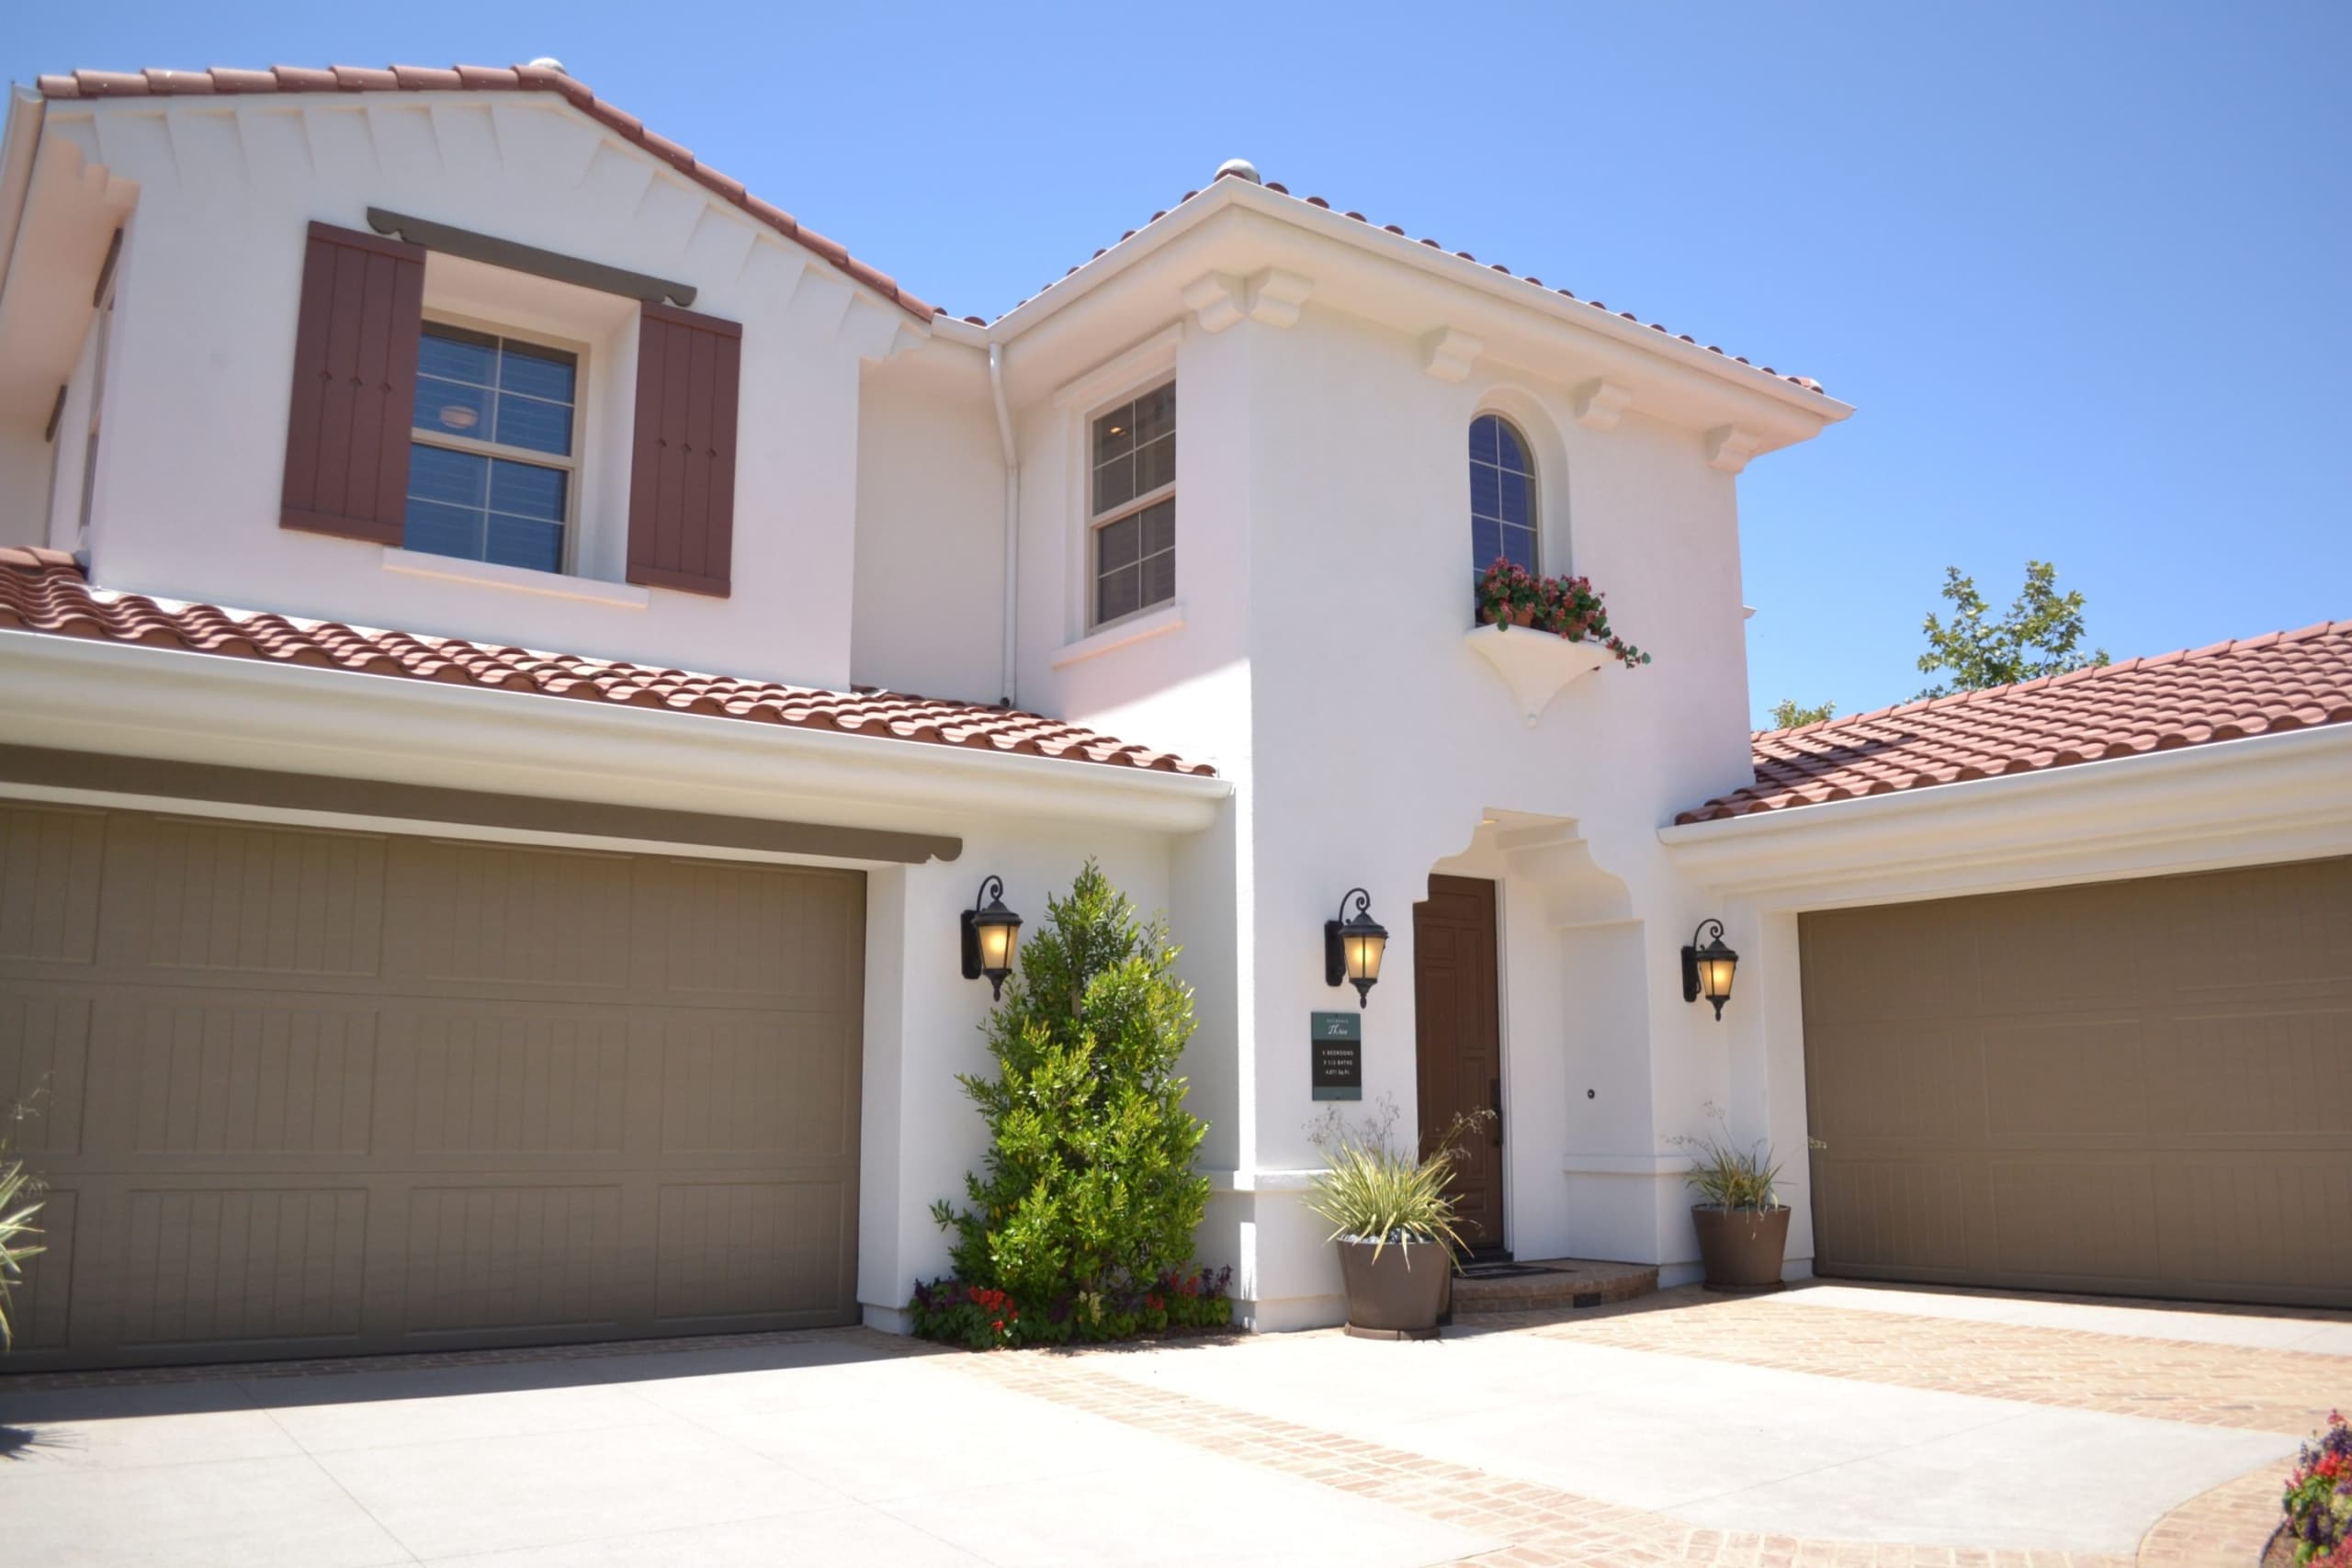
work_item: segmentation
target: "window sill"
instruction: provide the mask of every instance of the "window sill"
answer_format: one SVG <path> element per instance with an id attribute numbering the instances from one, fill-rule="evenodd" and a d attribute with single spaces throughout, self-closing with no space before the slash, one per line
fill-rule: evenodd
<path id="1" fill-rule="evenodd" d="M 381 566 L 385 570 L 408 575 L 503 588 L 538 595 L 603 604 L 624 609 L 646 609 L 650 604 L 650 591 L 644 587 L 504 566 L 387 546 L 381 551 Z"/>
<path id="2" fill-rule="evenodd" d="M 1185 626 L 1185 605 L 1180 601 L 1144 611 L 1107 625 L 1056 651 L 1051 660 L 1051 668 L 1061 669 L 1178 629 Z"/>

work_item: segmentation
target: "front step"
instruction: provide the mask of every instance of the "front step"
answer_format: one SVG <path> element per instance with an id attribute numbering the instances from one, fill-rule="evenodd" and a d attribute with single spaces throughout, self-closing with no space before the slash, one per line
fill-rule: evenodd
<path id="1" fill-rule="evenodd" d="M 1626 1301 L 1654 1292 L 1658 1286 L 1657 1266 L 1585 1259 L 1554 1259 L 1524 1262 L 1473 1263 L 1452 1282 L 1452 1310 L 1456 1317 L 1491 1314 L 1593 1306 Z"/>

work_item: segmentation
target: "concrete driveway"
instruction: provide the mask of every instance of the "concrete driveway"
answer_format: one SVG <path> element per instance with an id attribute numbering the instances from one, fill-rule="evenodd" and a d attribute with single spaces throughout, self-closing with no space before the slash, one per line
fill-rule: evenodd
<path id="1" fill-rule="evenodd" d="M 1234 1563 L 1305 1564 L 1797 1563 L 2249 1563 L 2269 1529 L 2284 1461 L 2331 1404 L 2352 1404 L 2352 1319 L 1824 1285 L 1737 1301 L 1678 1291 L 1617 1308 L 1481 1321 L 1431 1345 L 1390 1345 L 1319 1333 L 1069 1354 L 951 1355 L 854 1329 L 619 1348 L 0 1382 L 0 1535 L 16 1561 L 47 1564 L 465 1565 Z"/>

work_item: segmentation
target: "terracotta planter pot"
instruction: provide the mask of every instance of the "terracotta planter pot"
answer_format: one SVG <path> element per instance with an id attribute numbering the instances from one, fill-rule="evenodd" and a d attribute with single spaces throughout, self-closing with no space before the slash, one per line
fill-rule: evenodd
<path id="1" fill-rule="evenodd" d="M 1408 1247 L 1393 1242 L 1376 1250 L 1373 1242 L 1338 1239 L 1348 1304 L 1347 1332 L 1360 1337 L 1389 1338 L 1425 1338 L 1436 1337 L 1439 1321 L 1449 1302 L 1453 1262 L 1444 1247 L 1432 1243 L 1416 1243 Z"/>
<path id="2" fill-rule="evenodd" d="M 1767 1291 L 1780 1289 L 1791 1210 L 1784 1207 L 1771 1210 L 1725 1209 L 1709 1205 L 1694 1205 L 1691 1210 L 1709 1290 Z"/>
<path id="3" fill-rule="evenodd" d="M 1532 607 L 1520 606 L 1508 608 L 1498 612 L 1490 609 L 1486 615 L 1489 624 L 1505 625 L 1524 627 L 1532 626 L 1536 613 Z"/>

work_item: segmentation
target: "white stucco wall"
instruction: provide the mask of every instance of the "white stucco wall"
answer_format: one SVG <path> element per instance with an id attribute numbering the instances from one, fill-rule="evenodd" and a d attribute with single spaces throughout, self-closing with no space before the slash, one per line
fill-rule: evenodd
<path id="1" fill-rule="evenodd" d="M 841 687 L 850 677 L 860 363 L 921 333 L 912 318 L 549 96 L 454 93 L 311 98 L 178 98 L 51 105 L 47 134 L 69 139 L 141 192 L 123 261 L 91 547 L 97 580 L 119 588 L 536 647 Z M 695 286 L 695 310 L 744 323 L 731 599 L 654 590 L 624 605 L 386 570 L 380 547 L 285 531 L 277 526 L 305 225 L 313 219 L 363 231 L 370 205 Z M 447 310 L 549 331 L 587 344 L 591 399 L 581 515 L 582 576 L 618 578 L 627 499 L 619 420 L 634 340 L 633 305 L 507 273 L 481 291 L 481 270 L 437 256 L 428 267 L 428 313 Z"/>

